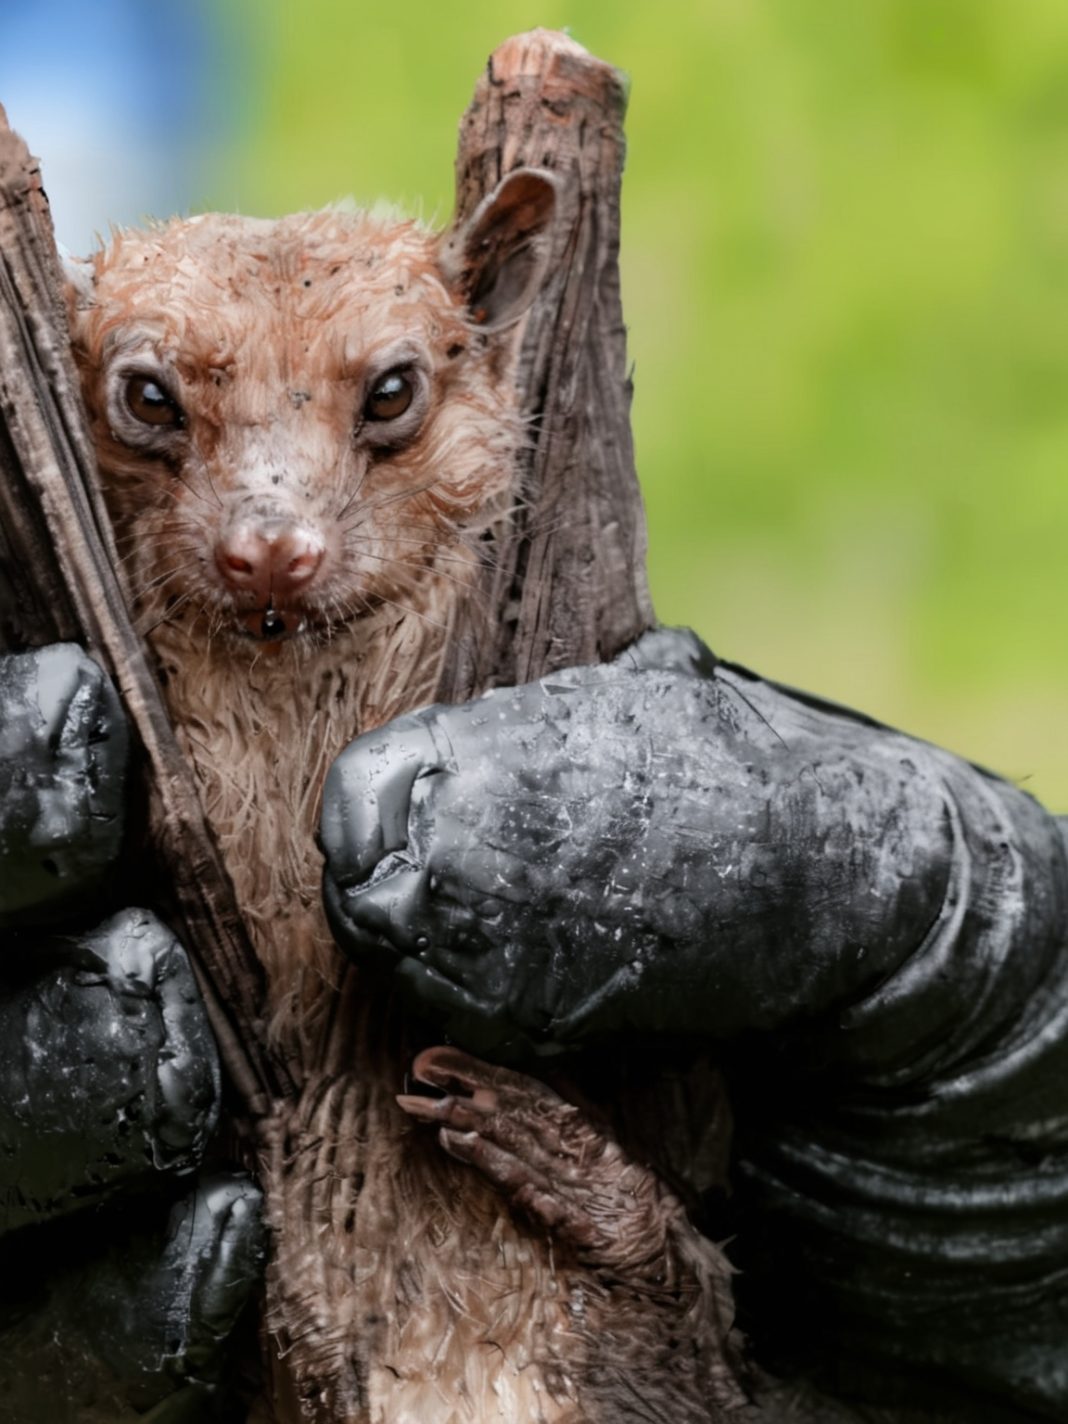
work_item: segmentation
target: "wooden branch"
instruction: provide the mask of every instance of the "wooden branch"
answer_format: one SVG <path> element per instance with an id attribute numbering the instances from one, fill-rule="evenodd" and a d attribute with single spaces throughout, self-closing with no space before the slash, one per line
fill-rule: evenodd
<path id="1" fill-rule="evenodd" d="M 117 561 L 109 524 L 94 484 L 95 461 L 74 373 L 53 230 L 38 167 L 0 109 L 0 646 L 11 649 L 65 639 L 81 641 L 114 678 L 142 749 L 150 802 L 159 815 L 163 869 L 174 896 L 179 929 L 194 958 L 225 1063 L 247 1111 L 260 1114 L 287 1085 L 261 1045 L 257 1017 L 260 975 L 257 960 L 237 915 L 229 882 L 201 812 L 193 778 L 175 739 L 141 640 L 129 619 L 115 572 Z"/>
<path id="2" fill-rule="evenodd" d="M 7 125 L 5 112 L 0 110 L 0 418 L 0 636 L 5 648 L 76 638 L 81 629 L 40 502 L 26 495 L 21 472 L 55 462 L 54 447 L 63 437 L 48 424 L 49 405 L 37 400 L 35 389 L 48 389 L 55 375 L 57 329 L 61 320 L 57 285 L 49 279 L 56 260 L 46 199 L 40 184 L 39 169 Z"/>
<path id="3" fill-rule="evenodd" d="M 607 660 L 655 622 L 645 574 L 645 530 L 629 423 L 631 385 L 627 373 L 618 266 L 620 190 L 624 153 L 625 90 L 621 75 L 560 32 L 538 30 L 508 39 L 493 53 L 461 125 L 457 170 L 457 217 L 467 217 L 504 174 L 523 164 L 551 169 L 560 176 L 560 216 L 552 265 L 555 277 L 540 294 L 525 323 L 519 383 L 533 441 L 518 513 L 495 534 L 478 600 L 458 632 L 439 687 L 442 700 L 461 700 L 489 686 L 523 682 L 565 665 Z M 477 606 L 500 610 L 496 621 L 476 617 Z"/>

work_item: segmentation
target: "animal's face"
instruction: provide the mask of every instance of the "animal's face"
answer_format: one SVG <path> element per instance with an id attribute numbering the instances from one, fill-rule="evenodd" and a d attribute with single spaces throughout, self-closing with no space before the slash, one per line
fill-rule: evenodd
<path id="1" fill-rule="evenodd" d="M 367 214 L 330 212 L 266 221 L 212 215 L 118 236 L 71 292 L 74 340 L 107 500 L 142 628 L 162 620 L 195 624 L 206 638 L 234 634 L 261 641 L 329 635 L 385 605 L 416 606 L 429 567 L 444 575 L 470 560 L 464 546 L 509 500 L 519 437 L 508 337 L 491 329 L 512 322 L 530 296 L 530 255 L 552 214 L 552 187 L 541 176 L 525 174 L 470 231 L 443 240 L 408 223 L 382 222 Z M 489 323 L 477 320 L 496 299 Z"/>

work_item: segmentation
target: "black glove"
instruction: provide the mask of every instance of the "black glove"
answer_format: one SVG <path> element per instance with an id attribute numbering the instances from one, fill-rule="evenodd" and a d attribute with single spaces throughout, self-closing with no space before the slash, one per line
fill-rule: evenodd
<path id="1" fill-rule="evenodd" d="M 170 931 L 145 910 L 122 910 L 87 932 L 73 929 L 77 913 L 103 894 L 122 842 L 127 736 L 122 711 L 106 677 L 79 648 L 64 645 L 0 659 L 0 1027 L 0 1400 L 4 1421 L 115 1420 L 157 1404 L 162 1418 L 207 1418 L 224 1343 L 261 1269 L 263 1249 L 259 1194 L 244 1174 L 220 1173 L 190 1181 L 218 1120 L 221 1075 L 214 1043 L 186 955 Z"/>
<path id="2" fill-rule="evenodd" d="M 75 646 L 58 645 L 35 652 L 0 659 L 0 929 L 27 922 L 37 925 L 70 913 L 98 894 L 118 857 L 124 825 L 123 787 L 128 753 L 128 734 L 118 697 L 95 663 Z"/>
<path id="3" fill-rule="evenodd" d="M 659 632 L 608 667 L 579 669 L 454 708 L 432 707 L 361 738 L 340 757 L 327 784 L 322 825 L 327 909 L 340 944 L 363 961 L 392 969 L 400 985 L 464 1047 L 504 1057 L 652 1034 L 700 1034 L 721 1044 L 737 1119 L 736 1213 L 741 1307 L 764 1355 L 840 1373 L 847 1358 L 906 1364 L 905 1388 L 915 1389 L 917 1369 L 1052 1419 L 1068 1418 L 1068 1373 L 1062 1348 L 1068 1301 L 1068 862 L 1061 827 L 1025 794 L 940 750 L 717 661 L 689 635 Z"/>
<path id="4" fill-rule="evenodd" d="M 634 1030 L 730 1037 L 747 1028 L 767 1028 L 844 1003 L 891 972 L 918 942 L 938 913 L 950 874 L 952 839 L 939 770 L 910 763 L 908 741 L 786 701 L 761 711 L 770 691 L 720 667 L 691 637 L 657 634 L 611 666 L 575 670 L 457 707 L 432 707 L 358 739 L 340 756 L 327 781 L 322 822 L 328 911 L 341 945 L 360 957 L 395 963 L 398 980 L 470 1047 L 500 1054 L 524 1040 L 540 1052 Z"/>
<path id="5" fill-rule="evenodd" d="M 243 1173 L 214 1173 L 183 1184 L 156 1180 L 144 1194 L 125 1194 L 108 1205 L 50 1226 L 13 1234 L 0 1241 L 0 1414 L 4 1424 L 116 1424 L 150 1411 L 153 1422 L 201 1424 L 238 1417 L 217 1384 L 235 1325 L 261 1272 L 264 1252 L 260 1195 Z"/>

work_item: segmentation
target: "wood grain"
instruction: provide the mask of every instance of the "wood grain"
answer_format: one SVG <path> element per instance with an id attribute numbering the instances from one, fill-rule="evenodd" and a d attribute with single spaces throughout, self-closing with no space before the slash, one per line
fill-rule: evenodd
<path id="1" fill-rule="evenodd" d="M 456 170 L 458 219 L 468 217 L 504 174 L 521 165 L 550 169 L 560 181 L 551 281 L 542 289 L 526 321 L 518 383 L 532 438 L 523 472 L 521 508 L 489 545 L 482 588 L 450 651 L 440 689 L 441 700 L 462 700 L 489 686 L 524 682 L 563 666 L 607 660 L 654 623 L 645 570 L 646 535 L 629 422 L 631 400 L 618 269 L 620 193 L 624 153 L 625 86 L 620 74 L 559 32 L 538 30 L 506 40 L 492 55 L 462 122 Z M 477 608 L 486 604 L 497 612 L 496 622 L 478 617 Z"/>

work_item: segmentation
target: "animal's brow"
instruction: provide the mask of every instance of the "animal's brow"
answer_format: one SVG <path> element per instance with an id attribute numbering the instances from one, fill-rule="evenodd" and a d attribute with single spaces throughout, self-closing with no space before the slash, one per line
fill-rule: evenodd
<path id="1" fill-rule="evenodd" d="M 103 355 L 109 361 L 141 354 L 154 357 L 158 354 L 159 347 L 167 339 L 167 325 L 162 318 L 154 319 L 145 316 L 132 323 L 117 323 L 107 332 L 103 345 Z"/>

